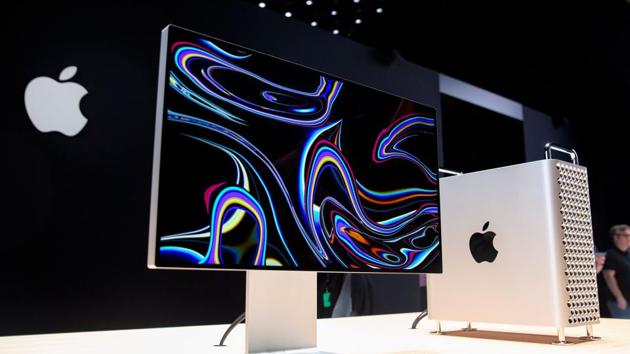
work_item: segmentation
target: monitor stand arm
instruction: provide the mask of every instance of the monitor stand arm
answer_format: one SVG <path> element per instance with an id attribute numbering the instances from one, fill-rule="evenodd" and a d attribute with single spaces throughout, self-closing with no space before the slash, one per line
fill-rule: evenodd
<path id="1" fill-rule="evenodd" d="M 248 353 L 270 352 L 297 349 L 315 348 L 317 344 L 317 272 L 300 271 L 248 270 L 246 276 L 246 310 L 245 314 L 246 326 L 246 349 Z"/>
<path id="2" fill-rule="evenodd" d="M 239 324 L 245 320 L 246 313 L 243 313 L 237 317 L 230 325 L 226 330 L 220 340 L 219 344 L 214 345 L 220 347 L 225 346 L 225 342 L 227 338 L 233 329 Z"/>

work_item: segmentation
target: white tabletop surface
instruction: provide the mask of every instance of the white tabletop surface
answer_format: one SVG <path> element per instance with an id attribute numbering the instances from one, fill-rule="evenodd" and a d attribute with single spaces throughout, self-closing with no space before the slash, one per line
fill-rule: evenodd
<path id="1" fill-rule="evenodd" d="M 588 342 L 576 340 L 585 333 L 584 327 L 567 329 L 567 337 L 579 343 L 569 346 L 555 346 L 548 343 L 555 339 L 555 328 L 526 327 L 488 324 L 476 324 L 477 332 L 463 332 L 458 330 L 465 324 L 457 322 L 444 322 L 443 329 L 451 332 L 446 335 L 434 335 L 429 333 L 434 327 L 434 322 L 427 319 L 422 320 L 417 330 L 411 330 L 410 326 L 417 313 L 402 314 L 328 319 L 318 320 L 318 352 L 332 354 L 359 353 L 363 354 L 380 353 L 408 354 L 415 353 L 465 353 L 502 354 L 521 353 L 525 354 L 550 353 L 593 353 L 630 354 L 630 320 L 602 319 L 601 324 L 595 326 L 595 334 L 603 338 L 599 341 Z M 244 353 L 244 325 L 239 325 L 228 338 L 226 347 L 215 347 L 227 325 L 202 326 L 87 332 L 0 337 L 0 354 L 89 354 L 93 353 L 112 354 L 134 353 L 167 354 Z"/>

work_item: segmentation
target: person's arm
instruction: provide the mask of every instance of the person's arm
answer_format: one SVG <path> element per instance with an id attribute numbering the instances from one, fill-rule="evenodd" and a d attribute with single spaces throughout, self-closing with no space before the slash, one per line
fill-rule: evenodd
<path id="1" fill-rule="evenodd" d="M 615 270 L 608 269 L 604 269 L 603 274 L 605 280 L 608 287 L 615 298 L 617 302 L 617 306 L 622 310 L 626 309 L 628 305 L 626 300 L 623 295 L 618 285 L 618 283 L 615 277 Z"/>

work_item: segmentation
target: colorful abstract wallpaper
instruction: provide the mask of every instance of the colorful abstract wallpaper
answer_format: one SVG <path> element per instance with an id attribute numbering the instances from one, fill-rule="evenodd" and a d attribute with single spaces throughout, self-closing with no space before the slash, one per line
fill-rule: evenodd
<path id="1" fill-rule="evenodd" d="M 163 109 L 158 166 L 159 184 L 153 203 L 157 203 L 155 246 L 155 267 L 380 272 L 441 272 L 441 255 L 435 111 L 430 107 L 226 42 L 170 26 L 168 30 L 163 97 L 158 103 Z"/>

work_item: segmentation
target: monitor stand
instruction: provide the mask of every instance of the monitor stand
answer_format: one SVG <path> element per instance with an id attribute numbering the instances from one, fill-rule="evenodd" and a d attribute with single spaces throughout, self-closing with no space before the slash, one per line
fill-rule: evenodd
<path id="1" fill-rule="evenodd" d="M 246 275 L 246 327 L 246 353 L 255 353 L 292 350 L 311 348 L 315 349 L 317 345 L 317 272 L 293 271 L 247 270 Z"/>

